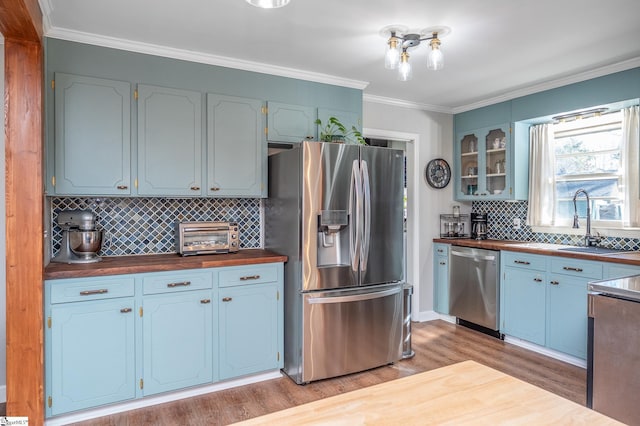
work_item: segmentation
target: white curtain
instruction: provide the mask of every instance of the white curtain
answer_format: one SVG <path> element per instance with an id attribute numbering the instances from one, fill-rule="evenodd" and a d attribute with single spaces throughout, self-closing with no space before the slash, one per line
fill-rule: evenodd
<path id="1" fill-rule="evenodd" d="M 555 199 L 555 153 L 553 139 L 552 126 L 548 124 L 543 124 L 530 127 L 530 150 L 529 173 L 529 190 L 527 220 L 527 224 L 531 226 L 550 226 L 554 224 Z"/>
<path id="2" fill-rule="evenodd" d="M 639 199 L 640 195 L 639 169 L 640 145 L 640 134 L 639 105 L 623 109 L 622 128 L 621 157 L 622 174 L 623 178 L 624 204 L 622 215 L 623 223 L 625 227 L 636 227 L 640 226 L 640 213 L 639 209 L 640 205 Z"/>

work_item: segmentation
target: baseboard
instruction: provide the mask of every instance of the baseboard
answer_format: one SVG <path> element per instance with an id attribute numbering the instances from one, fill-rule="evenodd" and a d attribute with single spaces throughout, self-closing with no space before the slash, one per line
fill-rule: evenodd
<path id="1" fill-rule="evenodd" d="M 530 350 L 573 365 L 586 369 L 586 360 L 579 358 L 560 352 L 511 336 L 505 336 L 504 341 L 511 344 Z"/>
<path id="2" fill-rule="evenodd" d="M 122 412 L 151 406 L 163 403 L 205 394 L 272 379 L 283 377 L 282 373 L 278 370 L 273 371 L 241 378 L 188 389 L 155 396 L 146 397 L 131 401 L 97 408 L 46 419 L 45 425 L 50 426 L 60 426 L 115 414 Z"/>
<path id="3" fill-rule="evenodd" d="M 420 322 L 424 322 L 441 319 L 448 322 L 455 323 L 455 317 L 443 314 L 433 311 L 423 311 L 416 314 L 412 319 L 413 321 Z"/>

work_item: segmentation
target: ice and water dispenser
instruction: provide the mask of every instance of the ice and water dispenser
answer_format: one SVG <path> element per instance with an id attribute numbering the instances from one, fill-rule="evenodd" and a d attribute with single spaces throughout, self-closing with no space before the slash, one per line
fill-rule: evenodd
<path id="1" fill-rule="evenodd" d="M 324 266 L 345 265 L 350 265 L 349 246 L 349 233 L 348 235 L 349 216 L 347 210 L 322 210 L 318 216 L 317 263 L 318 267 Z"/>

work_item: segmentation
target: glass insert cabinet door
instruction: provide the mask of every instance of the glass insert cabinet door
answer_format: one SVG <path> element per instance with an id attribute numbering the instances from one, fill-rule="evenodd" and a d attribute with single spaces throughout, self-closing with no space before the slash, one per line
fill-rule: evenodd
<path id="1" fill-rule="evenodd" d="M 510 164 L 508 160 L 509 142 L 508 124 L 492 128 L 488 128 L 462 133 L 458 136 L 456 149 L 459 160 L 459 175 L 457 191 L 457 199 L 463 199 L 494 198 L 501 199 L 508 196 L 504 189 L 507 188 Z"/>

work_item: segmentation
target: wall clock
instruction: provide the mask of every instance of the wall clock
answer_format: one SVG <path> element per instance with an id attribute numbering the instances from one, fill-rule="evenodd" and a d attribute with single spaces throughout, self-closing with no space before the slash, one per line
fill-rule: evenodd
<path id="1" fill-rule="evenodd" d="M 449 184 L 451 177 L 451 170 L 449 164 L 443 159 L 432 159 L 427 165 L 425 169 L 425 177 L 428 184 L 434 188 L 440 189 L 445 187 Z"/>

